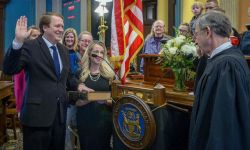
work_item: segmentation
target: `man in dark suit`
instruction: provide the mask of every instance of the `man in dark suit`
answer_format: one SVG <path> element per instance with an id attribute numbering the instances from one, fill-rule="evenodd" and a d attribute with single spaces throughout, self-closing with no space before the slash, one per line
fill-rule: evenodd
<path id="1" fill-rule="evenodd" d="M 42 16 L 40 20 L 39 26 L 41 33 L 39 37 L 33 40 L 24 41 L 29 34 L 27 30 L 27 19 L 25 16 L 21 16 L 17 21 L 15 33 L 15 38 L 5 57 L 4 64 L 4 73 L 12 75 L 17 73 L 24 69 L 25 69 L 27 83 L 22 107 L 20 117 L 21 122 L 23 126 L 23 146 L 24 150 L 64 150 L 65 134 L 65 129 L 66 109 L 67 103 L 66 86 L 69 76 L 68 76 L 70 67 L 67 53 L 68 51 L 63 45 L 59 43 L 62 37 L 64 30 L 64 25 L 63 18 L 60 14 L 54 13 L 47 13 Z"/>

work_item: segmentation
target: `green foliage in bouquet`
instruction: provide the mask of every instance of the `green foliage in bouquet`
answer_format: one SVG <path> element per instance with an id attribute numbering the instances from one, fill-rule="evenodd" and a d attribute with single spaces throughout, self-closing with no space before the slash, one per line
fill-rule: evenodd
<path id="1" fill-rule="evenodd" d="M 176 30 L 176 37 L 170 40 L 165 44 L 164 44 L 162 49 L 160 53 L 162 55 L 161 56 L 158 60 L 158 62 L 161 62 L 162 66 L 162 68 L 171 68 L 174 73 L 181 74 L 182 78 L 186 80 L 194 79 L 195 75 L 195 73 L 193 70 L 194 66 L 193 62 L 196 57 L 197 57 L 196 46 L 191 37 L 186 37 L 180 34 L 179 30 Z"/>

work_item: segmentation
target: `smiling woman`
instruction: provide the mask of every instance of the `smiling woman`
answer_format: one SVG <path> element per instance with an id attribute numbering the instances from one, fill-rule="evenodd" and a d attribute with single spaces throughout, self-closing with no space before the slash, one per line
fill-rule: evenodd
<path id="1" fill-rule="evenodd" d="M 63 45 L 65 45 L 69 50 L 69 56 L 71 68 L 71 73 L 75 75 L 77 72 L 79 68 L 79 65 L 78 64 L 80 61 L 78 57 L 76 52 L 78 40 L 76 30 L 72 28 L 67 28 L 69 29 L 66 29 L 63 35 L 62 41 Z"/>
<path id="2" fill-rule="evenodd" d="M 80 60 L 78 57 L 76 52 L 78 40 L 76 30 L 72 28 L 67 28 L 69 29 L 66 29 L 63 35 L 62 43 L 69 49 L 69 57 L 71 70 L 70 71 L 72 75 L 77 76 L 78 76 L 79 68 L 79 64 Z M 75 105 L 68 105 L 67 112 L 67 116 L 66 127 L 73 126 L 77 125 L 76 124 L 76 117 L 75 112 L 76 114 L 76 109 Z M 65 144 L 65 149 L 73 149 L 74 144 L 72 138 L 73 140 L 72 134 L 70 134 L 70 131 L 67 127 L 66 129 Z M 71 90 L 75 90 L 73 89 L 68 89 Z"/>
<path id="3" fill-rule="evenodd" d="M 77 122 L 77 126 L 80 142 L 81 147 L 88 149 L 104 149 L 102 150 L 110 149 L 110 143 L 112 132 L 112 110 L 111 103 L 106 99 L 101 99 L 101 100 L 94 102 L 79 100 L 76 102 L 77 108 L 77 116 L 76 114 Z M 107 63 L 109 63 L 107 57 L 107 51 L 105 45 L 101 42 L 97 41 L 93 41 L 88 47 L 82 59 L 83 64 L 82 69 L 80 80 L 84 83 L 77 89 L 81 92 L 83 91 L 87 92 L 104 91 L 111 91 L 111 83 L 114 78 L 114 74 L 113 71 Z M 105 59 L 105 61 L 102 60 Z"/>

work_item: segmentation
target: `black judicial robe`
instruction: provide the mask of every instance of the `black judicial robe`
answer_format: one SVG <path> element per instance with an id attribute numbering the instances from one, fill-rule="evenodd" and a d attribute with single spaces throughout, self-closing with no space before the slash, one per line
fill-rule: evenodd
<path id="1" fill-rule="evenodd" d="M 211 59 L 208 59 L 207 66 L 198 84 L 193 107 L 190 125 L 189 150 L 250 150 L 250 75 L 248 66 L 241 51 L 235 47 L 232 47 L 218 54 Z"/>
<path id="2" fill-rule="evenodd" d="M 196 92 L 196 88 L 199 81 L 206 67 L 207 63 L 208 56 L 206 55 L 202 55 L 204 56 L 200 57 L 199 61 L 198 59 L 198 64 L 196 70 L 196 77 L 194 87 L 194 94 Z"/>

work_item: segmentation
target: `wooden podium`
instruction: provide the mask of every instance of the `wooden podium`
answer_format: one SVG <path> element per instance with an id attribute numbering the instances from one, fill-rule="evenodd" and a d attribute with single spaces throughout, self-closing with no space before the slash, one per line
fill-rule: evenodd
<path id="1" fill-rule="evenodd" d="M 187 149 L 188 134 L 189 116 L 193 104 L 194 96 L 189 94 L 190 91 L 180 92 L 173 91 L 174 78 L 171 70 L 166 70 L 162 71 L 160 64 L 156 64 L 155 62 L 159 55 L 150 55 L 144 54 L 140 56 L 144 58 L 144 79 L 130 79 L 123 85 L 118 82 L 113 82 L 112 87 L 112 97 L 115 101 L 113 112 L 113 122 L 116 133 L 123 144 L 127 146 L 123 149 L 167 149 L 171 147 L 175 149 Z M 135 142 L 134 138 L 131 138 L 125 134 L 129 135 L 124 128 L 124 124 L 130 127 L 129 133 L 133 133 L 136 134 L 137 129 L 146 128 L 144 131 L 151 132 L 143 135 L 150 135 L 150 140 L 152 142 L 144 142 L 145 139 L 149 139 L 148 136 L 143 137 Z M 145 111 L 143 106 L 137 106 L 140 101 L 151 107 Z M 137 102 L 133 102 L 128 98 L 136 96 L 140 98 L 136 98 L 139 102 Z M 123 117 L 121 115 L 123 111 L 128 115 Z M 143 147 L 136 145 L 136 143 L 142 143 Z M 149 120 L 150 116 L 152 116 L 155 121 Z M 146 122 L 140 121 L 136 118 L 140 118 Z M 140 112 L 146 116 L 138 115 Z M 128 118 L 133 118 L 129 121 L 126 121 Z M 133 121 L 137 121 L 137 123 L 133 122 Z M 132 122 L 134 123 L 126 123 L 128 122 Z M 180 141 L 177 139 L 183 139 Z M 134 117 L 139 116 L 141 117 Z"/>
<path id="2" fill-rule="evenodd" d="M 144 58 L 144 80 L 138 80 L 128 79 L 128 81 L 126 84 L 122 85 L 118 83 L 114 83 L 112 89 L 112 97 L 116 99 L 120 97 L 125 94 L 133 94 L 138 96 L 143 99 L 146 103 L 152 104 L 158 106 L 165 104 L 167 102 L 188 106 L 192 106 L 194 98 L 194 96 L 188 94 L 190 93 L 193 86 L 193 83 L 189 84 L 188 88 L 189 90 L 185 92 L 179 92 L 173 91 L 174 79 L 173 73 L 172 73 L 171 69 L 165 69 L 164 72 L 161 68 L 160 64 L 156 64 L 156 59 L 161 55 L 155 54 L 141 54 L 140 57 Z M 156 85 L 160 83 L 162 85 Z"/>
<path id="3" fill-rule="evenodd" d="M 136 78 L 137 79 L 130 79 L 127 83 L 123 85 L 118 82 L 114 82 L 112 85 L 112 97 L 115 101 L 113 113 L 113 122 L 115 130 L 120 140 L 126 147 L 121 149 L 182 149 L 188 149 L 188 141 L 190 118 L 191 111 L 194 99 L 194 96 L 189 94 L 191 91 L 193 85 L 194 84 L 190 83 L 188 91 L 184 92 L 179 92 L 173 91 L 174 78 L 173 74 L 170 69 L 162 70 L 160 64 L 155 63 L 159 55 L 155 54 L 142 54 L 141 57 L 144 58 L 144 80 Z M 132 116 L 138 116 L 130 114 L 137 114 L 137 112 L 142 112 L 142 114 L 147 114 L 141 110 L 142 106 L 137 107 L 135 102 L 131 102 L 131 100 L 127 97 L 128 93 L 130 97 L 138 96 L 140 102 L 145 102 L 150 108 L 149 112 L 153 112 L 152 113 L 155 119 L 156 131 L 149 134 L 153 137 L 149 140 L 154 142 L 145 144 L 144 143 L 145 148 L 141 148 L 136 147 L 133 138 L 132 140 L 122 135 L 124 133 L 123 126 L 124 122 L 126 123 L 125 119 L 122 120 L 121 118 L 128 118 Z M 130 126 L 129 131 L 135 131 L 139 127 L 148 127 L 147 131 L 150 130 L 149 125 L 143 125 L 143 123 L 139 123 L 138 119 L 132 117 L 131 121 L 137 121 L 137 123 L 133 122 L 125 125 Z M 127 110 L 133 110 L 133 113 L 127 113 L 128 115 L 124 117 L 120 117 L 125 107 L 128 106 Z M 250 63 L 250 57 L 246 55 L 246 59 L 249 65 Z M 148 117 L 137 117 L 142 118 L 148 122 Z M 143 143 L 143 141 L 138 140 L 137 144 L 138 143 Z M 148 137 L 143 138 L 141 139 L 147 139 Z M 133 133 L 135 132 L 128 132 Z"/>
<path id="4" fill-rule="evenodd" d="M 140 57 L 142 57 L 144 60 L 144 82 L 151 83 L 157 83 L 155 82 L 163 83 L 167 86 L 173 85 L 174 83 L 174 78 L 173 74 L 170 69 L 166 69 L 163 71 L 160 65 L 161 64 L 156 64 L 156 62 L 157 58 L 161 55 L 155 54 L 141 54 Z"/>

